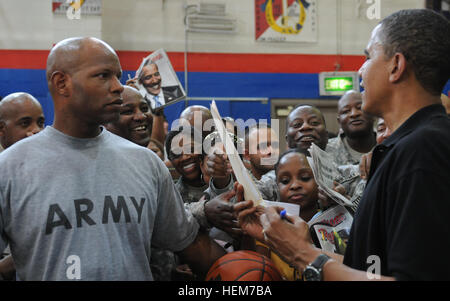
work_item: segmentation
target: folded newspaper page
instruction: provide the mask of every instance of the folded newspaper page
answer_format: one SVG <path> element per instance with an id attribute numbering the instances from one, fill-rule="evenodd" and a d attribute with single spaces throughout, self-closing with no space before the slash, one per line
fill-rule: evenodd
<path id="1" fill-rule="evenodd" d="M 244 198 L 247 200 L 251 200 L 254 202 L 254 206 L 260 205 L 264 206 L 262 197 L 260 193 L 244 165 L 230 137 L 226 134 L 227 131 L 220 115 L 214 100 L 213 100 L 211 104 L 211 111 L 213 118 L 215 126 L 219 134 L 221 140 L 225 147 L 225 151 L 227 155 L 233 170 L 235 176 L 237 181 L 243 186 L 244 190 Z"/>
<path id="2" fill-rule="evenodd" d="M 353 203 L 347 198 L 341 194 L 333 190 L 334 185 L 333 181 L 339 177 L 339 172 L 337 166 L 333 160 L 332 156 L 321 149 L 313 143 L 309 149 L 312 159 L 312 163 L 311 167 L 316 181 L 319 187 L 330 197 L 336 202 L 341 205 L 348 206 L 353 206 Z"/>
<path id="3" fill-rule="evenodd" d="M 347 242 L 351 226 L 353 221 L 353 217 L 345 207 L 340 205 L 337 205 L 326 210 L 319 216 L 308 222 L 308 225 L 312 233 L 313 240 L 316 244 L 316 246 L 326 251 L 342 254 L 343 250 L 337 250 L 336 245 L 338 245 L 336 241 L 336 235 L 346 243 Z"/>

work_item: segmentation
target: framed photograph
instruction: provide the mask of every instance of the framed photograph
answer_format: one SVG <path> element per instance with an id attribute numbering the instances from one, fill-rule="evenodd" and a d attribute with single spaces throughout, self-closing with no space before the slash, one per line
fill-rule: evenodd
<path id="1" fill-rule="evenodd" d="M 136 73 L 136 85 L 142 95 L 146 100 L 153 111 L 157 111 L 169 105 L 184 99 L 186 94 L 176 74 L 164 49 L 158 49 L 143 59 L 143 61 Z"/>

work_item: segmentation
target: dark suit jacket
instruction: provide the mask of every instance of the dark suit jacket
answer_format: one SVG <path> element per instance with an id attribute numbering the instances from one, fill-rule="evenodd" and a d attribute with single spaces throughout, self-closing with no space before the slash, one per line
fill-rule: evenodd
<path id="1" fill-rule="evenodd" d="M 178 85 L 174 86 L 170 86 L 162 87 L 163 92 L 165 101 L 165 103 L 172 101 L 181 97 L 184 96 L 182 91 Z"/>

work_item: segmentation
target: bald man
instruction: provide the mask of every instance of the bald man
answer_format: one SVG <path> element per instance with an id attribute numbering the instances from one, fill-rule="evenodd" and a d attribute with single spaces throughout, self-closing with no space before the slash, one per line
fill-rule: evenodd
<path id="1" fill-rule="evenodd" d="M 153 152 L 109 132 L 101 125 L 118 120 L 123 101 L 121 95 L 124 89 L 120 81 L 122 70 L 116 52 L 103 41 L 93 38 L 69 38 L 56 44 L 50 52 L 47 62 L 47 82 L 54 104 L 55 118 L 52 126 L 48 126 L 38 135 L 28 138 L 15 147 L 0 153 L 0 250 L 9 242 L 19 278 L 23 280 L 153 280 L 150 264 L 152 245 L 178 252 L 197 274 L 204 275 L 215 260 L 225 254 L 224 250 L 199 231 L 199 226 L 193 217 L 184 210 L 183 203 L 166 167 Z"/>
<path id="2" fill-rule="evenodd" d="M 122 94 L 123 102 L 119 119 L 108 123 L 105 125 L 108 130 L 115 134 L 120 136 L 141 146 L 147 147 L 150 141 L 152 130 L 153 116 L 147 103 L 137 89 L 130 86 L 124 86 L 124 90 Z"/>
<path id="3" fill-rule="evenodd" d="M 30 94 L 22 92 L 8 94 L 0 103 L 0 143 L 4 150 L 6 149 L 15 143 L 27 137 L 29 137 L 41 131 L 44 127 L 44 116 L 40 102 Z"/>
<path id="4" fill-rule="evenodd" d="M 362 156 L 371 151 L 376 144 L 376 135 L 373 129 L 374 125 L 374 119 L 375 118 L 362 111 L 362 98 L 361 93 L 352 90 L 346 92 L 340 99 L 338 103 L 338 113 L 337 120 L 342 130 L 338 136 L 329 140 L 326 151 L 333 155 L 335 161 L 338 165 L 359 164 Z"/>
<path id="5" fill-rule="evenodd" d="M 299 105 L 290 112 L 286 119 L 286 126 L 287 130 L 285 136 L 289 149 L 302 149 L 307 151 L 312 144 L 313 143 L 320 147 L 324 151 L 326 149 L 328 141 L 328 132 L 327 132 L 325 120 L 322 113 L 318 108 L 308 105 Z"/>
<path id="6" fill-rule="evenodd" d="M 190 126 L 194 127 L 201 132 L 204 138 L 214 130 L 214 123 L 212 115 L 209 109 L 203 106 L 199 105 L 193 105 L 187 107 L 180 115 L 180 120 L 184 120 L 188 122 Z"/>

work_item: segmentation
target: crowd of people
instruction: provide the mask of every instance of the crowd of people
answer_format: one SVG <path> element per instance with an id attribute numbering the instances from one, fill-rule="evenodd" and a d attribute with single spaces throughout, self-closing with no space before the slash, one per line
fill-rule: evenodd
<path id="1" fill-rule="evenodd" d="M 203 280 L 214 262 L 229 252 L 252 249 L 270 258 L 286 280 L 447 280 L 450 261 L 443 255 L 437 264 L 431 259 L 449 247 L 450 227 L 445 217 L 450 210 L 450 120 L 441 100 L 441 93 L 450 76 L 450 21 L 429 9 L 399 11 L 382 20 L 373 31 L 365 51 L 367 58 L 359 71 L 364 91 L 348 91 L 338 101 L 336 117 L 341 129 L 335 138 L 329 138 L 324 116 L 318 107 L 299 104 L 286 118 L 286 133 L 279 133 L 268 124 L 256 123 L 243 129 L 228 116 L 217 121 L 206 106 L 189 106 L 179 115 L 178 126 L 168 129 L 163 110 L 153 111 L 149 102 L 136 88 L 133 80 L 121 83 L 122 69 L 114 49 L 103 41 L 95 38 L 70 38 L 59 42 L 51 50 L 47 60 L 46 79 L 54 104 L 54 123 L 44 128 L 44 114 L 38 100 L 30 94 L 19 92 L 5 96 L 0 102 L 0 219 L 0 278 L 6 280 Z M 341 206 L 354 219 L 343 252 L 329 252 L 316 243 L 309 225 L 330 209 Z M 264 200 L 278 202 L 280 206 L 262 206 L 244 196 L 245 187 L 238 182 L 215 122 L 223 123 L 250 177 Z M 338 204 L 319 184 L 314 175 L 310 150 L 312 143 L 329 154 L 338 170 L 333 189 L 351 200 L 351 205 Z M 297 204 L 301 207 L 298 216 L 281 214 L 285 203 Z M 378 258 L 379 266 L 373 277 L 368 275 L 374 256 Z M 280 150 L 279 139 L 286 139 L 288 150 Z"/>

